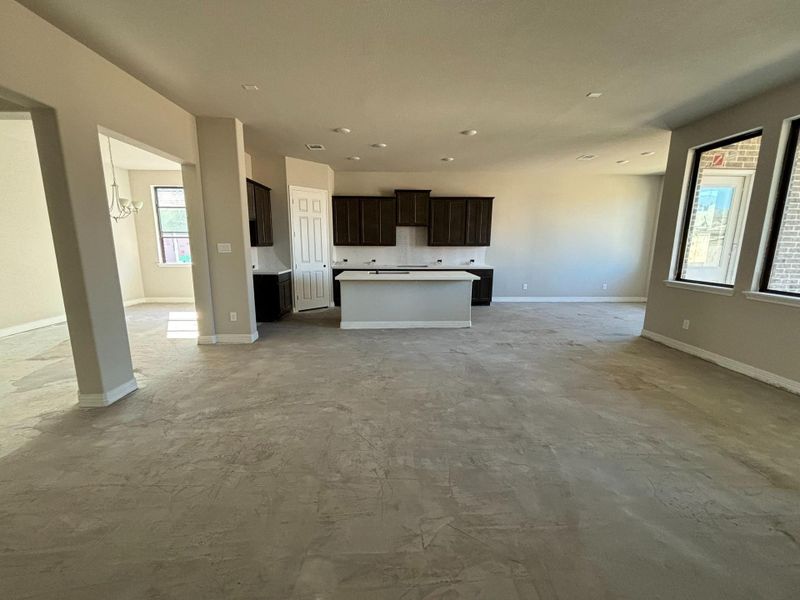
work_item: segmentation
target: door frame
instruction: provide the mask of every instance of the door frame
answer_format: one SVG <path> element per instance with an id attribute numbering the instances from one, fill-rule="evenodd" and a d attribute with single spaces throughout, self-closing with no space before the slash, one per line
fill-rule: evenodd
<path id="1" fill-rule="evenodd" d="M 287 192 L 289 219 L 289 231 L 290 235 L 289 246 L 292 269 L 292 275 L 293 295 L 297 289 L 297 266 L 294 259 L 294 246 L 296 235 L 294 228 L 294 219 L 295 213 L 293 192 L 323 192 L 325 196 L 323 207 L 325 225 L 323 229 L 325 238 L 323 248 L 327 255 L 327 261 L 324 265 L 324 272 L 323 276 L 326 282 L 326 287 L 328 298 L 328 307 L 333 306 L 333 295 L 331 274 L 332 270 L 331 263 L 331 233 L 332 222 L 330 217 L 331 203 L 331 195 L 327 189 L 293 185 L 289 185 Z M 292 313 L 300 312 L 295 299 L 292 304 Z"/>

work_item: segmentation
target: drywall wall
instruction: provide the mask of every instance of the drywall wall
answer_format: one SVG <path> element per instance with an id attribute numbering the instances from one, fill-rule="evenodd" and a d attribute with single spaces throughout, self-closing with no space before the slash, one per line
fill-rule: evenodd
<path id="1" fill-rule="evenodd" d="M 800 81 L 774 90 L 676 130 L 672 137 L 664 186 L 644 330 L 692 347 L 800 383 L 800 355 L 798 349 L 800 326 L 800 306 L 789 306 L 748 299 L 743 292 L 755 289 L 762 264 L 763 243 L 771 215 L 779 169 L 788 126 L 785 120 L 800 115 Z M 667 286 L 664 281 L 670 279 L 677 258 L 675 249 L 679 222 L 685 195 L 689 156 L 692 148 L 757 128 L 763 128 L 761 147 L 746 223 L 733 294 L 729 296 Z M 685 318 L 691 322 L 688 331 L 681 328 Z"/>
<path id="2" fill-rule="evenodd" d="M 11 330 L 24 324 L 47 319 L 58 319 L 64 311 L 54 250 L 32 124 L 28 118 L 0 117 L 0 281 L 0 330 Z"/>
<path id="3" fill-rule="evenodd" d="M 281 270 L 287 267 L 291 262 L 289 246 L 290 235 L 285 156 L 263 152 L 252 153 L 251 162 L 251 178 L 265 185 L 271 189 L 270 193 L 273 229 L 273 246 L 255 248 L 256 259 L 254 265 L 259 268 Z"/>
<path id="4" fill-rule="evenodd" d="M 660 178 L 655 176 L 581 176 L 579 172 L 523 172 L 515 173 L 461 172 L 398 173 L 386 172 L 337 172 L 335 194 L 391 195 L 396 188 L 431 189 L 433 196 L 469 195 L 494 197 L 491 247 L 485 249 L 485 260 L 495 268 L 494 297 L 644 297 L 645 293 L 659 193 Z M 444 261 L 462 262 L 473 256 L 480 262 L 483 249 L 436 248 Z M 336 249 L 337 256 L 347 256 L 351 249 Z M 374 254 L 374 249 L 361 249 Z"/>
<path id="5" fill-rule="evenodd" d="M 157 228 L 152 191 L 153 186 L 183 186 L 181 171 L 153 171 L 129 170 L 128 174 L 133 199 L 142 202 L 142 208 L 135 217 L 143 292 L 142 296 L 149 299 L 176 299 L 180 298 L 191 299 L 193 295 L 192 269 L 191 265 L 162 265 L 159 260 Z"/>
<path id="6" fill-rule="evenodd" d="M 142 275 L 141 271 L 136 219 L 134 214 L 118 221 L 111 220 L 116 259 L 123 301 L 129 301 L 141 299 L 144 295 Z M 130 199 L 132 198 L 131 187 L 128 170 L 117 167 L 114 168 L 120 197 Z M 110 204 L 111 192 L 112 176 L 110 163 L 104 162 L 103 166 L 107 195 Z"/>

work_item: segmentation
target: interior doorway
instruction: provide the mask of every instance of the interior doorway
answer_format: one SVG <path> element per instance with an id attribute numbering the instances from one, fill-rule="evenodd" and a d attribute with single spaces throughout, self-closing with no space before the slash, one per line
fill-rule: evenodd
<path id="1" fill-rule="evenodd" d="M 330 269 L 328 231 L 328 209 L 330 201 L 326 190 L 293 186 L 289 186 L 290 202 L 290 219 L 291 223 L 294 302 L 295 310 L 299 311 L 329 307 L 331 302 Z"/>
<path id="2" fill-rule="evenodd" d="M 151 332 L 138 316 L 146 314 L 151 326 L 162 329 L 165 337 L 178 340 L 197 340 L 198 332 L 193 290 L 191 249 L 185 197 L 180 163 L 100 131 L 99 137 L 117 264 L 133 358 L 141 331 Z M 147 305 L 148 311 L 138 309 L 139 305 Z"/>

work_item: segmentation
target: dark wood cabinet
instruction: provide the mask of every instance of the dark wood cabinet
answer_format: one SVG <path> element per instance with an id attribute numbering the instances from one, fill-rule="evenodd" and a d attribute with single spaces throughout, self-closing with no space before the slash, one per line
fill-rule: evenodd
<path id="1" fill-rule="evenodd" d="M 479 276 L 481 279 L 473 282 L 472 289 L 472 305 L 490 305 L 492 299 L 493 277 L 493 269 L 462 269 Z M 336 276 L 346 270 L 346 269 L 332 269 L 333 283 L 333 292 L 334 306 L 341 306 L 341 295 L 340 282 L 336 280 Z M 399 268 L 393 269 L 389 269 L 383 268 L 380 270 L 408 270 Z"/>
<path id="2" fill-rule="evenodd" d="M 431 190 L 395 190 L 395 194 L 397 205 L 397 226 L 428 226 L 430 196 Z"/>
<path id="3" fill-rule="evenodd" d="M 292 309 L 292 283 L 291 272 L 278 275 L 268 274 L 254 274 L 254 297 L 257 322 L 268 322 L 278 320 Z"/>
<path id="4" fill-rule="evenodd" d="M 491 237 L 492 203 L 494 198 L 483 198 L 478 197 L 467 199 L 466 212 L 466 223 L 465 246 L 489 246 Z"/>
<path id="5" fill-rule="evenodd" d="M 355 246 L 360 245 L 360 200 L 358 197 L 346 196 L 333 196 L 332 201 L 333 231 L 334 245 L 343 246 Z"/>
<path id="6" fill-rule="evenodd" d="M 271 246 L 274 244 L 273 235 L 270 192 L 270 188 L 252 180 L 247 179 L 247 195 L 250 238 L 251 246 L 255 247 L 262 246 Z"/>
<path id="7" fill-rule="evenodd" d="M 489 269 L 477 269 L 475 270 L 468 270 L 468 272 L 479 276 L 480 280 L 473 281 L 472 292 L 472 305 L 490 305 L 492 299 L 493 277 L 493 270 Z"/>
<path id="8" fill-rule="evenodd" d="M 466 198 L 439 197 L 430 199 L 429 223 L 428 236 L 428 244 L 432 246 L 465 246 L 466 234 L 466 212 L 467 202 Z"/>
<path id="9" fill-rule="evenodd" d="M 347 246 L 394 246 L 396 242 L 396 202 L 394 197 L 370 197 L 334 196 L 332 202 L 334 245 Z"/>
<path id="10" fill-rule="evenodd" d="M 493 198 L 431 197 L 430 202 L 428 238 L 428 244 L 432 246 L 486 246 L 490 245 L 492 202 Z"/>

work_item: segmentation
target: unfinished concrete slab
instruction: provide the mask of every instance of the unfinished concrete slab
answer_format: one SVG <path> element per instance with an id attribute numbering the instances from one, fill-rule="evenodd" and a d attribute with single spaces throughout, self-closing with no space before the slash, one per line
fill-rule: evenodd
<path id="1" fill-rule="evenodd" d="M 503 599 L 690 598 L 740 600 L 793 598 L 800 587 L 800 398 L 640 338 L 643 310 L 641 305 L 540 304 L 475 307 L 472 330 L 352 331 L 339 330 L 337 310 L 304 314 L 262 327 L 254 345 L 209 347 L 166 337 L 169 306 L 140 306 L 127 310 L 133 360 L 141 390 L 108 409 L 86 410 L 75 406 L 73 373 L 63 325 L 0 340 L 0 411 L 0 598 L 75 599 L 209 598 L 376 599 L 482 598 Z"/>

